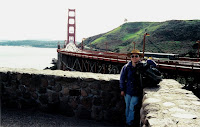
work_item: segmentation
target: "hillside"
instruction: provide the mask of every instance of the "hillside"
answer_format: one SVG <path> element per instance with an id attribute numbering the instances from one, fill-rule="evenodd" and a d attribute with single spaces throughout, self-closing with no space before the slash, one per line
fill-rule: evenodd
<path id="1" fill-rule="evenodd" d="M 63 42 L 65 41 L 54 40 L 50 40 L 46 41 L 42 40 L 13 40 L 15 41 L 11 40 L 7 40 L 5 41 L 0 41 L 0 45 L 3 46 L 28 46 L 32 47 L 47 48 L 57 48 L 58 42 L 64 43 Z"/>
<path id="2" fill-rule="evenodd" d="M 191 54 L 197 52 L 197 46 L 196 41 L 200 39 L 200 20 L 169 20 L 171 21 L 159 22 L 132 22 L 126 23 L 106 33 L 101 34 L 91 37 L 87 38 L 84 42 L 86 45 L 90 45 L 94 48 L 103 50 L 107 49 L 105 44 L 107 43 L 108 48 L 110 51 L 126 53 L 131 51 L 133 48 L 133 41 L 136 42 L 136 48 L 140 50 L 142 50 L 143 40 L 144 33 L 148 33 L 151 35 L 146 37 L 146 43 L 145 51 L 154 52 L 176 53 L 185 55 L 187 54 Z"/>

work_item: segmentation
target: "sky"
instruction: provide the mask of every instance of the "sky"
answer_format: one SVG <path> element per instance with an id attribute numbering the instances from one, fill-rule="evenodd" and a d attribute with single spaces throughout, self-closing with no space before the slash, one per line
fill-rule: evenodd
<path id="1" fill-rule="evenodd" d="M 168 20 L 187 20 L 200 19 L 200 9 L 198 0 L 0 0 L 0 40 L 67 40 L 67 25 L 68 9 L 76 9 L 76 40 L 80 42 L 84 38 L 107 32 L 123 24 L 126 18 L 129 22 L 147 22 L 160 22 Z"/>

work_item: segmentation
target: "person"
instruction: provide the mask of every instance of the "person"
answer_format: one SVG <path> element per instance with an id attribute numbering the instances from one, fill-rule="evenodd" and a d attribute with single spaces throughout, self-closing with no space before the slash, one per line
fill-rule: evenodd
<path id="1" fill-rule="evenodd" d="M 135 112 L 135 107 L 138 103 L 140 98 L 141 95 L 142 97 L 142 88 L 140 80 L 140 76 L 138 73 L 137 68 L 139 64 L 140 62 L 141 64 L 141 59 L 142 55 L 139 50 L 135 49 L 133 49 L 132 52 L 127 54 L 127 56 L 131 58 L 131 61 L 124 65 L 121 70 L 120 75 L 120 83 L 121 95 L 124 96 L 126 107 L 125 111 L 126 119 L 126 124 L 129 126 L 135 126 L 136 122 L 135 120 L 134 122 Z"/>

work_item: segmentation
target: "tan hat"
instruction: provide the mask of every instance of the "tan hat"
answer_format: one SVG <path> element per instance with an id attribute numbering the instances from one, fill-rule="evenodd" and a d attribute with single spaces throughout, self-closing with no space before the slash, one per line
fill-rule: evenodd
<path id="1" fill-rule="evenodd" d="M 141 58 L 143 55 L 139 50 L 135 49 L 133 49 L 130 54 L 129 52 L 127 55 L 129 57 L 131 57 L 132 54 L 138 54 Z"/>

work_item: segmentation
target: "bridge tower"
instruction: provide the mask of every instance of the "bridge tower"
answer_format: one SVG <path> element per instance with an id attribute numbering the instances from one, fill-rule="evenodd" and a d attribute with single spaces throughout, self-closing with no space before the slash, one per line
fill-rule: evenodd
<path id="1" fill-rule="evenodd" d="M 65 45 L 70 44 L 68 43 L 73 42 L 76 46 L 76 26 L 75 13 L 75 9 L 68 9 L 68 19 L 67 34 L 67 41 Z"/>

